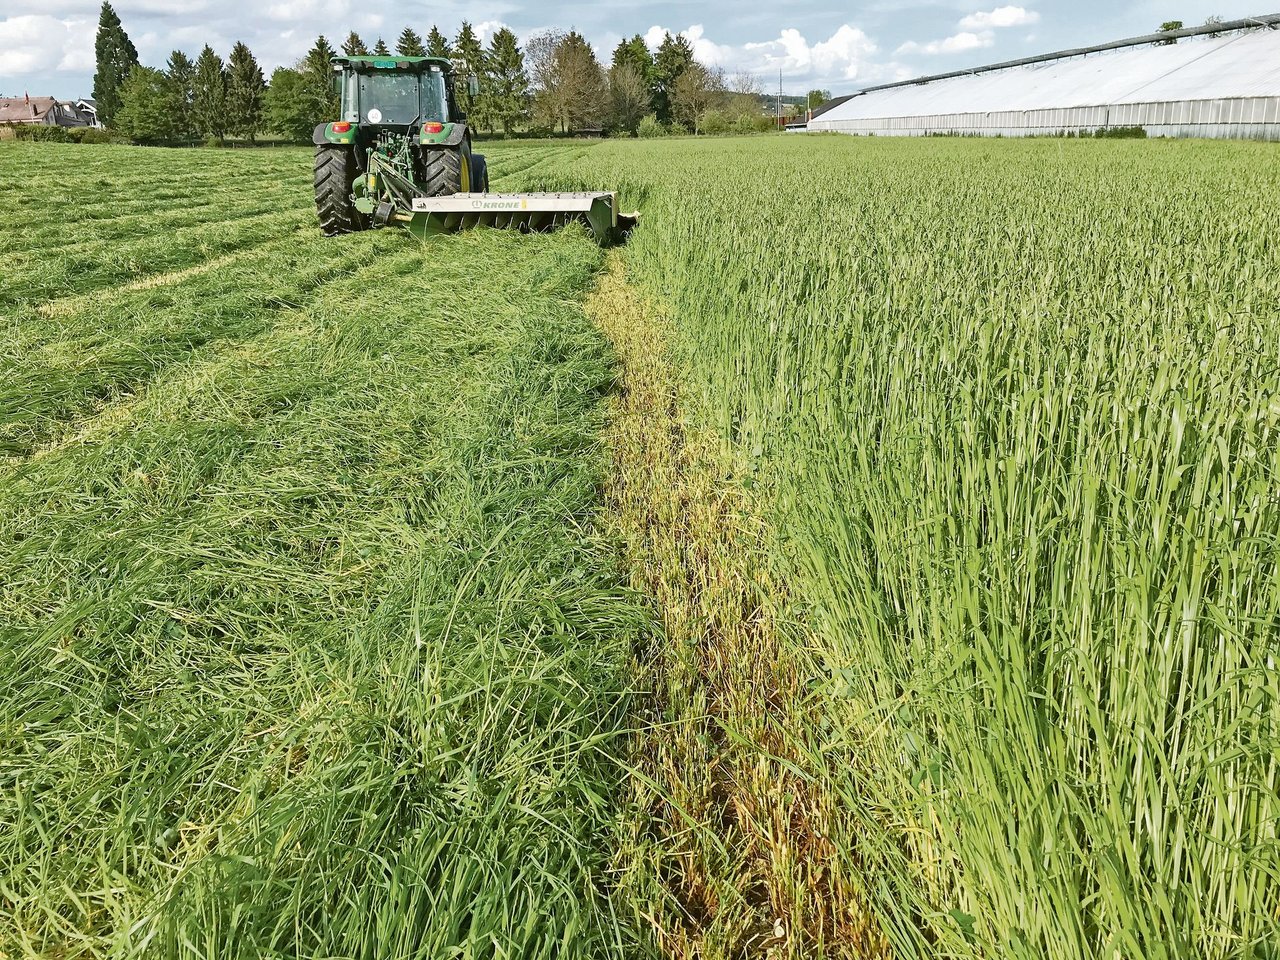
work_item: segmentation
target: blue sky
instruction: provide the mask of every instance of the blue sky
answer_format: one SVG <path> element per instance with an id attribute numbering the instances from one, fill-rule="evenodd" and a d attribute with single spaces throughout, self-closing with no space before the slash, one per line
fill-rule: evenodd
<path id="1" fill-rule="evenodd" d="M 354 28 L 371 44 L 380 35 L 391 43 L 407 23 L 424 35 L 433 23 L 452 35 L 465 15 L 485 34 L 505 24 L 523 38 L 545 27 L 575 28 L 585 34 L 605 60 L 620 36 L 641 33 L 655 41 L 667 30 L 688 35 L 701 59 L 733 73 L 752 72 L 767 91 L 776 89 L 780 69 L 787 93 L 801 93 L 816 85 L 842 94 L 866 85 L 1148 32 L 1170 18 L 1196 25 L 1211 15 L 1233 18 L 1272 12 L 1237 0 L 1177 0 L 1173 2 L 1115 2 L 1111 0 L 988 0 L 876 0 L 838 4 L 829 0 L 806 0 L 785 4 L 745 4 L 738 0 L 703 0 L 699 2 L 524 2 L 520 0 L 447 0 L 429 3 L 407 0 L 118 0 L 115 5 L 145 64 L 161 66 L 171 50 L 179 47 L 194 56 L 207 41 L 224 56 L 236 40 L 246 41 L 267 69 L 296 61 L 320 32 L 336 42 Z M 0 95 L 84 96 L 90 92 L 98 3 L 93 0 L 0 0 Z"/>

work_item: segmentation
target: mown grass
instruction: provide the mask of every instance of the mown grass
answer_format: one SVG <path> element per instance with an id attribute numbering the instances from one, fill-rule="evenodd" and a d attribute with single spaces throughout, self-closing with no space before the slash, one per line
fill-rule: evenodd
<path id="1" fill-rule="evenodd" d="M 53 339 L 34 312 L 8 315 L 28 347 L 9 356 L 8 429 L 47 441 L 0 466 L 0 953 L 10 956 L 604 957 L 643 950 L 607 896 L 629 701 L 628 658 L 645 614 L 625 590 L 610 547 L 595 530 L 603 468 L 603 397 L 613 381 L 610 351 L 576 303 L 599 263 L 599 248 L 577 230 L 546 238 L 484 232 L 424 247 L 404 234 L 365 235 L 320 243 L 288 232 L 255 263 L 150 287 L 104 294 L 81 309 L 48 311 Z M 79 342 L 84 354 L 55 377 L 50 355 L 72 357 Z"/>
<path id="2" fill-rule="evenodd" d="M 759 656 L 799 676 L 801 695 L 775 699 L 737 640 L 705 620 L 675 650 L 690 682 L 670 700 L 666 740 L 700 737 L 712 769 L 788 766 L 807 787 L 787 794 L 738 778 L 716 804 L 673 807 L 637 831 L 647 849 L 634 889 L 669 893 L 652 915 L 659 930 L 681 930 L 683 956 L 723 956 L 779 919 L 777 951 L 855 955 L 862 902 L 897 955 L 973 957 L 1272 957 L 1280 937 L 1280 672 L 1275 668 L 1280 619 L 1280 172 L 1269 144 L 919 142 L 792 139 L 600 145 L 564 175 L 561 185 L 611 186 L 644 200 L 644 217 L 625 253 L 630 274 L 666 308 L 683 416 L 720 434 L 734 475 L 770 528 L 764 565 L 786 581 L 775 620 L 804 627 L 760 643 Z M 794 882 L 789 865 L 804 823 L 821 823 L 829 887 Z M 690 524 L 678 565 L 694 583 L 716 583 L 740 561 L 706 558 L 706 532 Z M 689 795 L 688 770 L 660 768 L 659 794 Z M 732 806 L 780 811 L 772 824 L 714 818 Z M 751 703 L 786 737 L 772 740 L 749 713 Z M 718 895 L 692 909 L 689 890 L 701 887 Z M 761 870 L 760 850 L 773 850 L 777 865 Z"/>

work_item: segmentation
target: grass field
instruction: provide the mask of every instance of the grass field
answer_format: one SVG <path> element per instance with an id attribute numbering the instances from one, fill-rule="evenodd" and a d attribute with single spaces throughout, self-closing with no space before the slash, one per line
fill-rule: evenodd
<path id="1" fill-rule="evenodd" d="M 32 169 L 73 207 L 17 194 L 0 242 L 0 956 L 681 957 L 1257 958 L 1280 953 L 1280 165 L 1274 144 L 764 138 L 487 146 L 495 188 L 618 188 L 644 219 L 625 249 L 603 252 L 576 230 L 552 236 L 476 233 L 423 245 L 400 233 L 321 239 L 309 204 L 309 153 L 0 145 L 0 171 L 16 182 Z"/>
<path id="2" fill-rule="evenodd" d="M 594 528 L 603 465 L 601 396 L 613 380 L 609 349 L 575 304 L 602 258 L 588 238 L 474 234 L 437 251 L 389 234 L 323 241 L 311 220 L 306 154 L 115 151 L 51 152 L 41 160 L 53 184 L 93 183 L 96 201 L 60 231 L 33 209 L 5 234 L 7 267 L 34 285 L 5 287 L 0 545 L 0 954 L 219 956 L 604 956 L 631 935 L 609 914 L 603 888 L 633 639 L 644 619 Z M 174 163 L 166 178 L 188 184 L 157 199 L 147 181 Z M 0 164 L 10 175 L 33 158 L 5 150 Z"/>
<path id="3" fill-rule="evenodd" d="M 690 955 L 752 950 L 774 921 L 807 951 L 1014 957 L 1275 957 L 1280 934 L 1280 159 L 1272 144 L 913 141 L 791 138 L 601 145 L 564 175 L 645 197 L 645 222 L 626 252 L 631 278 L 661 305 L 689 419 L 726 442 L 728 466 L 774 534 L 767 548 L 753 528 L 746 558 L 682 551 L 670 579 L 715 585 L 742 580 L 742 562 L 781 577 L 788 589 L 736 597 L 762 607 L 730 631 L 710 600 L 691 640 L 666 646 L 656 672 L 670 681 L 657 701 L 697 735 L 660 740 L 650 767 L 667 788 L 653 800 L 654 887 L 669 890 L 668 928 L 692 927 Z M 690 807 L 715 828 L 699 843 L 684 826 Z M 741 669 L 753 644 L 769 669 Z"/>

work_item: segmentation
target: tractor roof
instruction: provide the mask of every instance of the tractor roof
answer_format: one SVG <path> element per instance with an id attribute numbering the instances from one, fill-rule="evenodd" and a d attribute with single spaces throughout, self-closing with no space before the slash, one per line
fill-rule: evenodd
<path id="1" fill-rule="evenodd" d="M 362 67 L 378 69 L 407 69 L 424 68 L 435 65 L 446 71 L 452 71 L 452 64 L 449 59 L 436 57 L 386 56 L 370 55 L 359 55 L 347 56 L 334 56 L 331 61 L 336 65 L 350 65 L 357 68 Z"/>

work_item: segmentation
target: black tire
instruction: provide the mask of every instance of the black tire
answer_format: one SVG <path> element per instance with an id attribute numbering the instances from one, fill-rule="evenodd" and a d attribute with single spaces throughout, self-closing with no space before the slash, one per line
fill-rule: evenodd
<path id="1" fill-rule="evenodd" d="M 420 155 L 421 171 L 420 180 L 418 186 L 424 194 L 431 197 L 452 195 L 462 191 L 462 151 L 456 148 L 424 148 Z"/>
<path id="2" fill-rule="evenodd" d="M 358 173 L 354 151 L 351 147 L 326 145 L 316 147 L 314 163 L 314 185 L 316 206 L 322 232 L 329 237 L 368 229 L 368 218 L 355 208 L 352 193 L 352 184 Z"/>
<path id="3" fill-rule="evenodd" d="M 472 192 L 488 193 L 489 189 L 489 184 L 487 172 L 487 163 L 484 156 L 472 153 L 470 157 L 471 167 L 471 181 L 470 188 Z"/>

